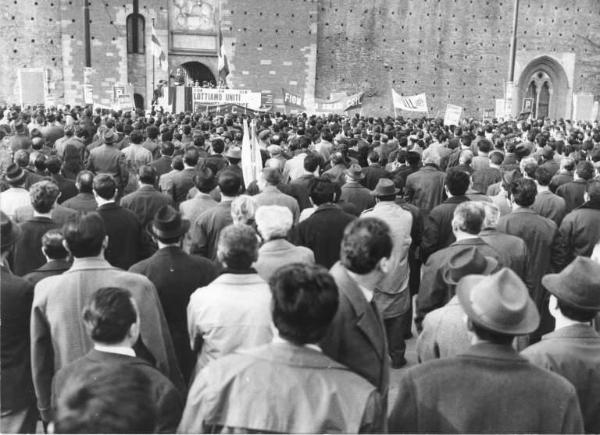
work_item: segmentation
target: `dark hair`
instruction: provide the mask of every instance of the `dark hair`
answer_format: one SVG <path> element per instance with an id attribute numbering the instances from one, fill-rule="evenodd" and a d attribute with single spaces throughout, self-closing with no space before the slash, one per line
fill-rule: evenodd
<path id="1" fill-rule="evenodd" d="M 275 168 L 264 168 L 262 174 L 264 179 L 267 184 L 272 185 L 278 185 L 281 181 L 282 175 L 279 169 Z"/>
<path id="2" fill-rule="evenodd" d="M 60 171 L 62 164 L 60 157 L 56 156 L 49 156 L 45 162 L 45 167 L 51 175 L 52 174 L 58 174 Z"/>
<path id="3" fill-rule="evenodd" d="M 445 180 L 445 184 L 449 192 L 454 196 L 464 195 L 467 191 L 470 184 L 470 176 L 465 172 L 457 168 L 450 168 L 447 172 Z"/>
<path id="4" fill-rule="evenodd" d="M 65 259 L 69 255 L 63 244 L 64 238 L 61 231 L 57 229 L 53 229 L 48 231 L 43 235 L 41 240 L 42 244 L 42 249 L 46 256 L 53 260 Z"/>
<path id="5" fill-rule="evenodd" d="M 218 179 L 218 185 L 223 195 L 228 196 L 234 196 L 238 195 L 241 187 L 242 183 L 241 177 L 235 171 L 226 169 L 219 174 Z"/>
<path id="6" fill-rule="evenodd" d="M 54 182 L 43 180 L 32 185 L 29 192 L 32 206 L 37 213 L 49 213 L 60 194 L 60 191 L 58 187 Z"/>
<path id="7" fill-rule="evenodd" d="M 116 182 L 112 176 L 107 174 L 99 174 L 94 177 L 93 184 L 93 188 L 97 195 L 106 200 L 114 198 L 117 188 Z"/>
<path id="8" fill-rule="evenodd" d="M 512 344 L 514 337 L 513 335 L 497 332 L 484 327 L 471 320 L 472 330 L 473 333 L 482 340 L 489 341 L 495 344 L 508 345 Z"/>
<path id="9" fill-rule="evenodd" d="M 309 195 L 312 200 L 314 204 L 318 206 L 325 203 L 334 201 L 338 192 L 339 187 L 328 178 L 324 177 L 321 177 L 313 179 L 309 185 Z"/>
<path id="10" fill-rule="evenodd" d="M 215 178 L 214 174 L 211 168 L 203 167 L 198 170 L 196 175 L 194 177 L 194 183 L 196 187 L 200 192 L 208 194 L 210 192 L 214 189 L 216 185 Z"/>
<path id="11" fill-rule="evenodd" d="M 55 416 L 55 433 L 153 433 L 156 428 L 157 411 L 149 379 L 138 367 L 121 364 L 117 365 L 93 364 L 75 372 L 65 380 L 63 389 L 58 391 Z"/>
<path id="12" fill-rule="evenodd" d="M 504 155 L 499 151 L 495 151 L 491 153 L 490 152 L 489 158 L 491 163 L 497 165 L 501 165 L 504 159 Z"/>
<path id="13" fill-rule="evenodd" d="M 533 179 L 535 178 L 535 174 L 538 167 L 538 164 L 534 161 L 530 162 L 529 162 L 524 165 L 523 169 L 525 173 L 528 177 Z"/>
<path id="14" fill-rule="evenodd" d="M 131 143 L 136 144 L 141 144 L 143 141 L 143 133 L 139 130 L 136 129 L 131 132 L 129 136 L 130 140 Z"/>
<path id="15" fill-rule="evenodd" d="M 592 163 L 588 161 L 582 161 L 577 164 L 576 170 L 576 174 L 581 178 L 586 181 L 590 180 L 594 177 L 595 169 L 593 163 Z"/>
<path id="16" fill-rule="evenodd" d="M 418 165 L 421 160 L 421 157 L 419 153 L 413 151 L 409 151 L 406 156 L 406 161 L 410 166 L 414 166 Z"/>
<path id="17" fill-rule="evenodd" d="M 182 156 L 178 155 L 173 157 L 171 164 L 171 167 L 176 170 L 182 170 L 184 169 L 183 160 Z"/>
<path id="18" fill-rule="evenodd" d="M 303 164 L 304 169 L 309 172 L 312 173 L 318 168 L 321 162 L 321 156 L 315 153 L 307 153 L 307 154 L 304 159 Z"/>
<path id="19" fill-rule="evenodd" d="M 511 196 L 514 202 L 518 205 L 523 207 L 527 207 L 531 206 L 534 202 L 537 194 L 537 188 L 534 181 L 530 179 L 523 178 L 515 180 L 511 183 L 510 190 Z"/>
<path id="20" fill-rule="evenodd" d="M 172 156 L 174 152 L 175 149 L 173 143 L 169 141 L 165 141 L 161 143 L 160 149 L 160 153 L 165 156 Z"/>
<path id="21" fill-rule="evenodd" d="M 492 144 L 489 140 L 485 139 L 480 139 L 477 144 L 479 151 L 483 152 L 484 153 L 488 153 L 493 148 Z"/>
<path id="22" fill-rule="evenodd" d="M 138 176 L 141 183 L 153 185 L 156 181 L 157 175 L 156 170 L 153 166 L 145 165 L 140 167 L 138 171 Z"/>
<path id="23" fill-rule="evenodd" d="M 587 310 L 575 307 L 557 298 L 557 307 L 565 317 L 572 320 L 580 322 L 589 322 L 595 318 L 599 310 Z"/>
<path id="24" fill-rule="evenodd" d="M 338 304 L 338 291 L 336 283 L 327 270 L 323 266 L 294 263 L 279 268 L 272 276 L 269 282 L 272 295 L 272 310 L 273 322 L 281 337 L 294 343 L 300 345 L 319 342 L 324 336 L 337 310 Z"/>
<path id="25" fill-rule="evenodd" d="M 198 162 L 199 158 L 199 153 L 197 149 L 193 147 L 190 147 L 185 151 L 183 159 L 184 163 L 189 166 L 196 166 Z"/>
<path id="26" fill-rule="evenodd" d="M 153 125 L 151 125 L 146 128 L 146 134 L 149 139 L 153 139 L 152 140 L 157 138 L 159 133 L 159 129 L 155 126 Z"/>
<path id="27" fill-rule="evenodd" d="M 224 150 L 225 145 L 223 140 L 219 138 L 217 138 L 213 140 L 211 144 L 212 148 L 215 153 L 222 153 Z"/>
<path id="28" fill-rule="evenodd" d="M 245 270 L 249 269 L 254 261 L 256 261 L 258 254 L 258 242 L 256 233 L 250 226 L 242 224 L 233 224 L 224 228 L 219 235 L 218 248 L 217 250 L 219 258 L 227 267 L 236 270 Z"/>
<path id="29" fill-rule="evenodd" d="M 103 287 L 96 291 L 91 297 L 88 305 L 83 312 L 83 319 L 90 329 L 90 336 L 93 341 L 108 344 L 113 344 L 121 342 L 126 336 L 132 324 L 136 322 L 137 316 L 135 309 L 131 301 L 132 294 L 127 290 L 115 287 Z"/>
<path id="30" fill-rule="evenodd" d="M 389 226 L 381 220 L 376 218 L 360 218 L 348 224 L 344 231 L 344 236 L 341 243 L 340 258 L 342 265 L 352 272 L 360 274 L 365 274 L 371 272 L 382 258 L 390 257 L 392 251 L 393 243 L 391 238 Z"/>
<path id="31" fill-rule="evenodd" d="M 104 222 L 100 215 L 95 212 L 84 214 L 79 212 L 73 220 L 68 221 L 63 227 L 62 232 L 69 250 L 74 257 L 79 258 L 96 256 L 100 254 L 106 233 Z"/>
<path id="32" fill-rule="evenodd" d="M 542 166 L 541 166 L 536 169 L 535 174 L 535 178 L 540 186 L 548 186 L 552 178 L 552 173 L 546 168 Z"/>
<path id="33" fill-rule="evenodd" d="M 82 170 L 77 174 L 76 181 L 79 187 L 79 192 L 84 193 L 93 193 L 93 188 L 94 174 L 90 171 L 86 170 Z"/>

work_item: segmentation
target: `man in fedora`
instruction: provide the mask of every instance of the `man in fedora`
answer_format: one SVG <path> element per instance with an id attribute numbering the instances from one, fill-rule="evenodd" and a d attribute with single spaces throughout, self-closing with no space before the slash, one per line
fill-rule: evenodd
<path id="1" fill-rule="evenodd" d="M 215 264 L 203 257 L 187 255 L 181 248 L 182 240 L 190 226 L 189 221 L 184 219 L 173 207 L 166 205 L 159 209 L 155 215 L 149 227 L 150 232 L 158 246 L 158 250 L 154 255 L 131 266 L 129 271 L 144 275 L 155 285 L 173 341 L 177 359 L 186 383 L 188 382 L 195 363 L 195 358 L 191 350 L 187 325 L 187 317 L 186 308 L 189 302 L 190 296 L 197 288 L 207 286 L 217 276 Z"/>
<path id="2" fill-rule="evenodd" d="M 498 266 L 498 261 L 492 257 L 482 255 L 479 250 L 474 247 L 467 247 L 464 249 L 456 252 L 448 261 L 447 267 L 442 275 L 445 283 L 451 288 L 452 297 L 448 303 L 442 307 L 428 313 L 423 320 L 423 329 L 417 340 L 417 356 L 419 363 L 429 360 L 455 356 L 466 350 L 470 345 L 470 338 L 464 320 L 465 313 L 458 301 L 458 297 L 454 294 L 456 286 L 462 277 L 473 274 L 488 275 L 494 272 Z"/>
<path id="3" fill-rule="evenodd" d="M 411 234 L 413 222 L 413 215 L 395 203 L 396 196 L 399 192 L 392 180 L 385 178 L 380 178 L 371 194 L 376 198 L 376 204 L 374 208 L 364 211 L 361 216 L 378 218 L 388 224 L 393 243 L 393 248 L 389 263 L 389 271 L 385 278 L 375 287 L 374 300 L 382 315 L 387 335 L 389 352 L 392 360 L 391 364 L 392 368 L 399 368 L 406 364 L 404 337 L 410 333 L 412 321 L 410 308 L 412 302 L 408 288 L 409 276 L 409 270 L 408 257 L 411 244 Z"/>
<path id="4" fill-rule="evenodd" d="M 600 336 L 590 324 L 592 320 L 600 311 L 600 265 L 586 257 L 579 256 L 560 273 L 545 275 L 542 279 L 542 284 L 550 292 L 549 307 L 550 314 L 555 318 L 556 324 L 554 332 L 544 335 L 541 341 L 525 349 L 521 354 L 534 364 L 561 375 L 571 382 L 576 388 L 583 415 L 586 433 L 600 433 Z"/>
<path id="5" fill-rule="evenodd" d="M 224 157 L 228 160 L 229 164 L 224 170 L 228 170 L 233 171 L 238 174 L 238 175 L 242 181 L 241 185 L 242 189 L 241 194 L 245 189 L 245 185 L 243 175 L 243 171 L 241 167 L 241 148 L 237 146 L 230 146 L 224 155 Z"/>
<path id="6" fill-rule="evenodd" d="M 29 321 L 33 297 L 33 286 L 27 281 L 13 274 L 7 264 L 7 258 L 11 253 L 15 244 L 21 237 L 23 231 L 4 212 L 0 212 L 0 289 L 2 301 L 0 305 L 1 317 L 0 327 L 1 341 L 1 349 L 0 388 L 2 393 L 0 421 L 0 433 L 35 433 L 36 429 L 37 415 L 36 402 L 31 375 L 30 340 L 30 325 Z"/>
<path id="7" fill-rule="evenodd" d="M 504 268 L 492 275 L 469 275 L 459 281 L 456 291 L 459 302 L 468 317 L 467 326 L 472 336 L 470 348 L 460 356 L 425 363 L 409 368 L 400 380 L 398 397 L 390 414 L 389 432 L 422 433 L 582 433 L 583 423 L 576 391 L 572 384 L 562 377 L 535 366 L 519 355 L 511 346 L 516 336 L 528 334 L 537 329 L 540 319 L 535 303 L 530 297 L 527 287 L 512 270 Z"/>
<path id="8" fill-rule="evenodd" d="M 112 145 L 118 140 L 117 133 L 111 130 L 107 130 L 103 136 L 103 145 L 93 149 L 90 153 L 87 164 L 87 169 L 97 174 L 108 174 L 113 176 L 117 184 L 120 194 L 127 184 L 128 178 L 125 155 L 117 148 Z"/>
<path id="9" fill-rule="evenodd" d="M 346 177 L 346 183 L 341 188 L 340 200 L 352 204 L 356 207 L 359 214 L 375 205 L 374 197 L 371 194 L 370 190 L 363 186 L 360 181 L 364 179 L 364 175 L 359 164 L 353 164 L 345 171 Z"/>
<path id="10" fill-rule="evenodd" d="M 21 207 L 28 206 L 30 203 L 30 196 L 28 191 L 24 187 L 26 176 L 25 171 L 15 163 L 9 165 L 4 176 L 4 179 L 10 187 L 5 191 L 0 193 L 0 208 L 9 218 L 13 218 L 17 209 Z"/>

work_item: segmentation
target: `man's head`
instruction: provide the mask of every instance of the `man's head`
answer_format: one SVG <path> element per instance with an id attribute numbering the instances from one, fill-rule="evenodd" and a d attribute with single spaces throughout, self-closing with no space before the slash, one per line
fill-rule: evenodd
<path id="1" fill-rule="evenodd" d="M 207 167 L 203 167 L 198 169 L 197 173 L 194 177 L 194 183 L 196 187 L 200 192 L 208 194 L 215 188 L 216 184 L 215 177 L 213 171 Z"/>
<path id="2" fill-rule="evenodd" d="M 317 169 L 319 166 L 321 162 L 320 156 L 316 153 L 308 153 L 305 157 L 303 162 L 303 166 L 306 171 L 310 173 L 314 173 Z"/>
<path id="3" fill-rule="evenodd" d="M 69 254 L 64 245 L 64 238 L 62 233 L 60 230 L 54 229 L 46 232 L 42 237 L 42 251 L 45 256 L 50 260 L 63 260 L 67 258 Z"/>
<path id="4" fill-rule="evenodd" d="M 219 154 L 223 153 L 224 149 L 224 142 L 221 138 L 216 138 L 212 140 L 211 146 L 214 153 Z"/>
<path id="5" fill-rule="evenodd" d="M 193 147 L 190 147 L 185 151 L 183 159 L 184 163 L 186 167 L 196 167 L 197 164 L 199 160 L 200 155 L 197 149 Z"/>
<path id="6" fill-rule="evenodd" d="M 583 180 L 588 181 L 595 177 L 595 168 L 593 163 L 584 160 L 577 164 L 575 174 L 577 178 Z"/>
<path id="7" fill-rule="evenodd" d="M 114 179 L 111 175 L 105 174 L 100 174 L 95 176 L 93 182 L 93 190 L 96 197 L 105 200 L 114 200 L 117 193 L 117 187 L 116 183 Z"/>
<path id="8" fill-rule="evenodd" d="M 482 228 L 485 216 L 484 207 L 480 202 L 474 201 L 467 201 L 458 205 L 453 214 L 452 229 L 456 237 L 458 234 L 475 235 L 479 234 Z"/>
<path id="9" fill-rule="evenodd" d="M 241 224 L 230 225 L 223 229 L 220 234 L 217 249 L 217 259 L 228 268 L 234 270 L 248 270 L 258 257 L 258 242 L 256 234 L 250 226 Z"/>
<path id="10" fill-rule="evenodd" d="M 130 133 L 129 138 L 130 136 L 130 142 L 134 144 L 141 144 L 143 141 L 143 135 L 141 131 L 139 130 L 134 130 Z"/>
<path id="11" fill-rule="evenodd" d="M 93 193 L 93 188 L 94 174 L 90 171 L 84 170 L 79 172 L 76 178 L 76 186 L 80 193 Z"/>
<path id="12" fill-rule="evenodd" d="M 175 149 L 173 143 L 169 141 L 163 141 L 161 144 L 160 148 L 160 152 L 162 156 L 165 156 L 169 157 L 173 155 Z"/>
<path id="13" fill-rule="evenodd" d="M 143 165 L 145 166 L 140 167 L 138 171 L 138 179 L 141 184 L 152 185 L 153 187 L 156 182 L 157 176 L 156 171 L 154 167 L 147 165 Z"/>
<path id="14" fill-rule="evenodd" d="M 388 225 L 380 219 L 374 218 L 362 218 L 354 221 L 347 225 L 344 231 L 344 235 L 341 243 L 340 258 L 341 264 L 350 271 L 360 275 L 364 275 L 379 269 L 382 273 L 387 273 L 387 261 L 391 255 L 393 244 Z"/>
<path id="15" fill-rule="evenodd" d="M 510 191 L 511 201 L 518 206 L 523 207 L 530 207 L 535 202 L 535 198 L 537 194 L 537 188 L 535 183 L 532 179 L 522 178 L 513 181 L 510 186 Z"/>
<path id="16" fill-rule="evenodd" d="M 240 191 L 242 183 L 241 177 L 235 171 L 226 169 L 220 173 L 218 179 L 218 185 L 220 189 L 222 194 L 229 197 L 233 197 L 238 195 Z"/>
<path id="17" fill-rule="evenodd" d="M 57 200 L 60 195 L 60 191 L 57 185 L 50 181 L 40 181 L 32 185 L 29 192 L 32 206 L 35 211 L 39 213 L 46 214 L 50 212 L 54 207 Z"/>
<path id="18" fill-rule="evenodd" d="M 4 178 L 9 185 L 14 188 L 23 186 L 26 180 L 26 174 L 24 170 L 17 164 L 13 163 L 7 167 Z"/>
<path id="19" fill-rule="evenodd" d="M 125 289 L 114 287 L 104 287 L 96 291 L 92 296 L 89 303 L 83 312 L 83 320 L 86 326 L 91 339 L 95 342 L 106 345 L 123 345 L 131 348 L 136 342 L 139 336 L 139 325 L 137 311 L 131 293 Z"/>
<path id="20" fill-rule="evenodd" d="M 482 229 L 496 229 L 498 221 L 500 217 L 500 212 L 499 208 L 496 204 L 492 202 L 482 201 L 482 206 L 483 204 L 485 216 L 483 224 Z"/>
<path id="21" fill-rule="evenodd" d="M 595 204 L 600 204 L 600 181 L 590 181 L 592 182 L 588 182 L 586 190 L 585 197 L 586 201 L 590 201 L 594 203 Z"/>
<path id="22" fill-rule="evenodd" d="M 276 186 L 281 182 L 281 176 L 282 178 L 281 171 L 277 168 L 267 167 L 263 169 L 262 173 L 262 177 L 265 183 L 269 185 Z"/>
<path id="23" fill-rule="evenodd" d="M 69 377 L 64 387 L 57 396 L 54 429 L 54 433 L 154 433 L 156 429 L 157 412 L 151 385 L 146 375 L 138 367 L 127 365 L 100 365 L 96 364 L 87 367 L 73 376 Z"/>
<path id="24" fill-rule="evenodd" d="M 445 180 L 445 187 L 448 193 L 452 196 L 460 196 L 464 195 L 467 191 L 469 187 L 470 183 L 470 178 L 468 174 L 462 170 L 455 168 L 450 168 L 447 172 Z"/>
<path id="25" fill-rule="evenodd" d="M 541 166 L 536 169 L 535 174 L 535 179 L 540 186 L 548 186 L 552 178 L 552 174 L 548 169 L 543 166 Z"/>
<path id="26" fill-rule="evenodd" d="M 481 139 L 477 144 L 479 151 L 486 154 L 490 152 L 493 148 L 492 144 L 489 140 L 485 139 Z"/>
<path id="27" fill-rule="evenodd" d="M 0 224 L 1 232 L 0 237 L 1 255 L 3 260 L 12 250 L 16 241 L 20 239 L 22 235 L 22 231 L 20 227 L 7 216 L 4 212 L 0 211 Z"/>
<path id="28" fill-rule="evenodd" d="M 70 253 L 76 258 L 92 257 L 99 256 L 108 243 L 104 222 L 101 216 L 95 212 L 84 214 L 78 214 L 75 218 L 64 225 L 62 231 L 65 241 L 65 246 Z"/>
<path id="29" fill-rule="evenodd" d="M 319 206 L 326 203 L 333 202 L 336 200 L 337 195 L 339 195 L 339 187 L 329 179 L 325 177 L 318 177 L 320 178 L 315 178 L 309 186 L 309 196 L 314 205 Z"/>
<path id="30" fill-rule="evenodd" d="M 282 338 L 298 345 L 318 343 L 324 336 L 337 310 L 338 304 L 338 291 L 335 281 L 326 269 L 321 266 L 296 263 L 284 266 L 276 271 L 269 281 L 272 295 L 272 315 L 274 324 Z"/>

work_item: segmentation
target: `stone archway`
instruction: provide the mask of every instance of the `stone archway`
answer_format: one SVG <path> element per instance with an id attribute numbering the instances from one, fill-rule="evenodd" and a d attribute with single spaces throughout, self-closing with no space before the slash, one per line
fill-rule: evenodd
<path id="1" fill-rule="evenodd" d="M 548 56 L 541 56 L 530 61 L 521 74 L 518 83 L 518 88 L 517 103 L 519 108 L 522 107 L 523 99 L 529 97 L 534 98 L 533 111 L 534 117 L 539 118 L 544 118 L 548 117 L 552 119 L 564 118 L 568 118 L 570 113 L 570 100 L 568 96 L 570 88 L 567 76 L 562 66 L 555 60 Z"/>
<path id="2" fill-rule="evenodd" d="M 201 86 L 205 82 L 216 85 L 215 77 L 211 70 L 205 65 L 196 61 L 190 61 L 183 63 L 176 68 L 175 75 L 176 79 L 182 80 L 187 85 L 192 85 L 197 82 Z"/>

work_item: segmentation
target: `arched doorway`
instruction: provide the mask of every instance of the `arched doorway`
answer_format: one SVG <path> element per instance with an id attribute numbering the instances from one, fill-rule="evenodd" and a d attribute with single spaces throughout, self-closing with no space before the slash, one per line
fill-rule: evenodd
<path id="1" fill-rule="evenodd" d="M 211 84 L 216 86 L 216 82 L 215 77 L 209 68 L 205 65 L 199 62 L 193 61 L 182 63 L 177 69 L 176 67 L 175 77 L 180 83 L 188 85 L 193 85 L 197 83 L 201 86 L 204 84 Z"/>
<path id="2" fill-rule="evenodd" d="M 532 114 L 534 118 L 539 119 L 548 117 L 553 119 L 569 117 L 569 106 L 568 93 L 570 88 L 567 76 L 562 66 L 555 60 L 546 55 L 532 60 L 523 71 L 520 76 L 518 83 L 518 100 L 520 109 L 523 105 L 524 98 L 530 98 L 533 100 L 532 109 Z"/>

